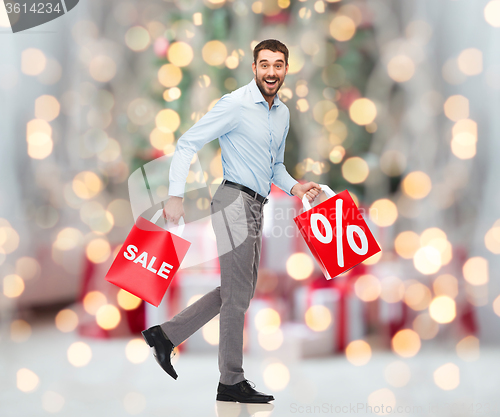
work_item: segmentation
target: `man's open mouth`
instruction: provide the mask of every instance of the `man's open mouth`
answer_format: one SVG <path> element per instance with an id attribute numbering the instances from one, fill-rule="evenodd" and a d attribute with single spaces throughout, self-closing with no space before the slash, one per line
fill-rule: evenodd
<path id="1" fill-rule="evenodd" d="M 265 80 L 266 84 L 271 87 L 275 86 L 277 82 L 277 80 Z"/>

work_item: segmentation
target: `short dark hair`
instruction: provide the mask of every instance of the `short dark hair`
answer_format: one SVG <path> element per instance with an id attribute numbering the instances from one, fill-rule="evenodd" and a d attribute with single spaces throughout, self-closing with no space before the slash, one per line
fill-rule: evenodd
<path id="1" fill-rule="evenodd" d="M 280 52 L 284 54 L 285 58 L 285 65 L 288 65 L 288 61 L 289 53 L 288 49 L 285 44 L 277 40 L 273 39 L 262 40 L 253 50 L 254 61 L 257 66 L 257 59 L 258 55 L 261 50 L 270 50 L 273 52 Z"/>

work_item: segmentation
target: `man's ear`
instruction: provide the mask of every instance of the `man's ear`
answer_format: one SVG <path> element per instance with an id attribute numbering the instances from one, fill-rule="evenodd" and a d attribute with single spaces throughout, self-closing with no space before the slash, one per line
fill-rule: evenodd
<path id="1" fill-rule="evenodd" d="M 252 62 L 252 69 L 255 76 L 256 74 L 256 67 L 255 62 Z"/>
<path id="2" fill-rule="evenodd" d="M 289 67 L 289 64 L 287 64 L 285 68 L 285 75 L 287 75 Z"/>

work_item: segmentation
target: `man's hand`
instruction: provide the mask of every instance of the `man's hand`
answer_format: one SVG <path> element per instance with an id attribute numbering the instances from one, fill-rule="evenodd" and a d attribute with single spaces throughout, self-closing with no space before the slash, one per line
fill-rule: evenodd
<path id="1" fill-rule="evenodd" d="M 178 224 L 180 217 L 184 216 L 183 201 L 183 197 L 170 196 L 170 197 L 165 204 L 163 212 L 163 215 L 166 221 L 173 220 L 175 224 Z"/>
<path id="2" fill-rule="evenodd" d="M 303 196 L 306 195 L 309 203 L 312 203 L 316 197 L 320 194 L 322 190 L 318 184 L 314 182 L 307 182 L 309 183 L 302 184 L 298 183 L 293 186 L 291 190 L 291 194 L 298 197 L 302 200 Z"/>

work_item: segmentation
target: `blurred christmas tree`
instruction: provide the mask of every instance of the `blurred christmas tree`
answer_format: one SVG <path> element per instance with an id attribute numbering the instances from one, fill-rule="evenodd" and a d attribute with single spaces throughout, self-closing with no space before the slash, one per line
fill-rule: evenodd
<path id="1" fill-rule="evenodd" d="M 164 13 L 156 18 L 166 29 L 153 39 L 155 78 L 148 85 L 149 95 L 163 111 L 159 111 L 154 120 L 136 133 L 137 153 L 132 170 L 152 159 L 174 150 L 174 134 L 177 139 L 225 94 L 249 82 L 253 76 L 251 69 L 253 47 L 264 38 L 277 38 L 284 42 L 290 49 L 289 72 L 279 95 L 291 111 L 291 127 L 287 140 L 285 163 L 290 174 L 296 178 L 326 183 L 336 190 L 348 189 L 361 198 L 363 194 L 363 183 L 368 173 L 368 165 L 361 157 L 368 151 L 372 134 L 377 128 L 375 123 L 376 109 L 371 101 L 362 98 L 368 77 L 376 61 L 370 14 L 364 2 L 328 2 L 318 1 L 313 4 L 298 1 L 278 0 L 248 2 L 211 0 L 203 2 L 185 2 L 167 3 Z M 217 140 L 207 145 L 211 151 L 207 171 L 209 183 L 222 176 L 222 170 L 213 158 L 219 158 Z"/>

